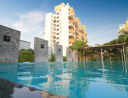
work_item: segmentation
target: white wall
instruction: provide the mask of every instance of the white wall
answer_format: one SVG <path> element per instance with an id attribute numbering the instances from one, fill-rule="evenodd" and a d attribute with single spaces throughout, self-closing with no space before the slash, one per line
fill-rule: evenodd
<path id="1" fill-rule="evenodd" d="M 51 22 L 52 16 L 51 18 L 52 14 L 53 13 L 48 13 L 47 15 L 46 13 L 45 22 L 45 40 L 49 41 L 48 42 L 48 45 L 50 48 L 51 44 L 51 30 L 52 32 L 51 28 L 51 24 L 52 20 Z"/>
<path id="2" fill-rule="evenodd" d="M 30 48 L 30 44 L 32 43 L 26 41 L 20 40 L 20 43 L 19 48 L 22 49 L 29 49 Z"/>
<path id="3" fill-rule="evenodd" d="M 120 24 L 119 26 L 119 30 L 120 30 L 124 29 L 125 31 L 125 24 Z"/>
<path id="4" fill-rule="evenodd" d="M 118 36 L 123 35 L 124 35 L 124 32 L 120 32 L 121 30 L 125 30 L 125 24 L 121 24 L 119 25 Z"/>
<path id="5" fill-rule="evenodd" d="M 52 48 L 50 47 L 48 47 L 48 59 L 50 59 L 52 52 Z"/>
<path id="6" fill-rule="evenodd" d="M 68 25 L 69 21 L 68 16 L 68 6 L 64 7 L 62 7 L 61 10 L 61 44 L 63 47 L 63 56 L 66 56 L 66 47 L 68 47 L 68 42 L 69 34 L 68 36 L 69 32 L 69 28 Z"/>

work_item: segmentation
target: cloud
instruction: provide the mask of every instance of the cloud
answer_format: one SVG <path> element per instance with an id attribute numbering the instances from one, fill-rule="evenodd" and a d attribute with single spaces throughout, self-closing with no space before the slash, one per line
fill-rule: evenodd
<path id="1" fill-rule="evenodd" d="M 16 29 L 21 31 L 23 33 L 31 33 L 31 31 L 42 30 L 44 19 L 44 15 L 45 13 L 44 12 L 36 11 L 30 11 L 32 12 L 28 12 L 23 14 L 19 14 L 19 20 L 12 25 L 16 28 Z"/>
<path id="2" fill-rule="evenodd" d="M 94 30 L 93 28 L 93 31 L 88 31 L 90 32 L 86 34 L 89 34 L 87 35 L 88 43 L 89 45 L 94 46 L 96 45 L 94 44 L 103 44 L 112 40 L 118 38 L 117 29 L 117 27 L 115 27 L 115 24 L 111 24 L 103 26 L 102 26 Z"/>
<path id="3" fill-rule="evenodd" d="M 12 25 L 14 28 L 15 29 L 21 31 L 21 39 L 27 41 L 31 42 L 31 48 L 35 47 L 34 46 L 34 37 L 38 37 L 43 39 L 44 37 L 43 30 L 44 32 L 44 26 L 43 26 L 45 18 L 44 19 L 45 13 L 46 12 L 36 11 L 31 11 L 26 13 L 20 14 L 18 14 L 19 18 L 17 21 L 12 24 Z"/>

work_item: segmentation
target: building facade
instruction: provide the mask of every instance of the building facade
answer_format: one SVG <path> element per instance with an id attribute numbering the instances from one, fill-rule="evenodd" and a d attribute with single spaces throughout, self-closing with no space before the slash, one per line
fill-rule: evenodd
<path id="1" fill-rule="evenodd" d="M 126 20 L 125 24 L 121 24 L 119 25 L 118 36 L 123 35 L 125 35 L 123 31 L 128 31 L 128 20 Z"/>
<path id="2" fill-rule="evenodd" d="M 45 32 L 44 30 L 45 35 L 45 39 L 48 40 L 49 44 L 48 44 L 50 48 L 51 46 L 53 50 L 54 48 L 54 44 L 58 44 L 63 46 L 63 56 L 66 56 L 66 47 L 71 47 L 74 41 L 79 40 L 84 40 L 85 42 L 87 41 L 86 36 L 87 35 L 85 25 L 81 25 L 81 22 L 79 18 L 77 17 L 75 17 L 75 11 L 67 2 L 67 5 L 66 5 L 63 3 L 59 4 L 61 5 L 55 6 L 54 10 L 55 12 L 55 14 L 51 13 L 51 12 L 46 14 L 45 22 L 44 27 L 45 25 Z"/>
<path id="3" fill-rule="evenodd" d="M 125 28 L 127 32 L 128 30 L 128 19 L 125 24 Z"/>

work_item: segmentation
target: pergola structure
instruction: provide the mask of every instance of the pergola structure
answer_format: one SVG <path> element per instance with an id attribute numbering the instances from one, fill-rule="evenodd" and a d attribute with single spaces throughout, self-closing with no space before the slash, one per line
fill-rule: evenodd
<path id="1" fill-rule="evenodd" d="M 121 50 L 121 54 L 122 58 L 121 56 L 122 60 L 122 61 L 126 61 L 125 57 L 125 53 L 124 48 L 126 45 L 126 43 L 122 43 L 124 44 L 120 44 L 108 45 L 96 47 L 86 47 L 83 49 L 87 51 L 91 50 L 101 50 L 101 60 L 103 64 L 103 48 L 104 50 L 107 49 L 111 49 L 120 48 Z M 86 53 L 86 61 L 87 59 L 87 52 Z M 123 53 L 122 54 L 122 52 L 123 52 Z"/>

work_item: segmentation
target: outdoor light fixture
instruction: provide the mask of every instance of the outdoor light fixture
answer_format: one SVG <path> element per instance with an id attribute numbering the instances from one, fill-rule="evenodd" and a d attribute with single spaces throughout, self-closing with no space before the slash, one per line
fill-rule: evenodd
<path id="1" fill-rule="evenodd" d="M 41 48 L 44 48 L 44 46 L 45 45 L 41 44 Z"/>
<path id="2" fill-rule="evenodd" d="M 10 42 L 11 36 L 4 35 L 3 40 L 3 41 Z"/>

